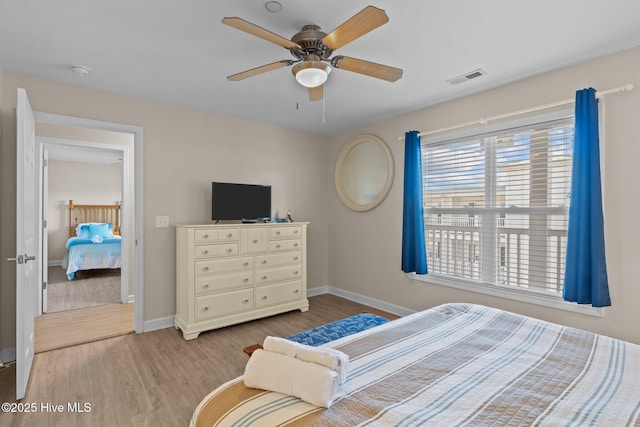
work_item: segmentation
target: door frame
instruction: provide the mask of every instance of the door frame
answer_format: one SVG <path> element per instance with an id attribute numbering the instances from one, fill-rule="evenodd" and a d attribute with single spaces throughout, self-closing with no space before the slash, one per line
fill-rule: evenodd
<path id="1" fill-rule="evenodd" d="M 130 146 L 105 143 L 101 143 L 78 140 L 73 140 L 61 138 L 45 137 L 35 135 L 39 150 L 43 151 L 54 145 L 72 147 L 89 147 L 109 151 L 119 152 L 122 157 L 122 177 L 121 198 L 123 211 L 126 215 L 122 215 L 121 222 L 122 237 L 121 264 L 120 299 L 122 303 L 135 302 L 135 296 L 133 301 L 130 301 L 129 288 L 130 255 L 129 244 L 132 237 L 130 220 L 130 216 L 126 214 L 130 211 L 132 205 L 131 201 L 130 186 L 131 179 L 129 171 L 130 159 Z M 41 192 L 39 199 L 44 201 L 48 191 L 48 185 L 43 184 L 40 190 Z M 47 259 L 43 258 L 43 263 L 42 267 L 43 275 L 48 267 Z M 40 296 L 44 302 L 44 291 L 41 291 Z M 46 235 L 46 229 L 40 228 L 41 231 Z M 44 210 L 48 207 L 43 205 L 40 209 Z M 44 303 L 40 306 L 44 311 Z M 40 170 L 43 169 L 41 164 Z M 42 240 L 44 243 L 44 236 Z"/>
<path id="2" fill-rule="evenodd" d="M 134 323 L 134 329 L 136 333 L 144 333 L 144 229 L 143 206 L 144 197 L 143 176 L 143 128 L 139 126 L 56 114 L 34 111 L 35 123 L 46 123 L 50 124 L 108 131 L 133 134 L 134 138 L 134 190 L 135 198 L 133 206 L 134 212 L 134 233 L 129 233 L 134 242 L 135 276 Z M 127 166 L 123 160 L 123 169 Z"/>

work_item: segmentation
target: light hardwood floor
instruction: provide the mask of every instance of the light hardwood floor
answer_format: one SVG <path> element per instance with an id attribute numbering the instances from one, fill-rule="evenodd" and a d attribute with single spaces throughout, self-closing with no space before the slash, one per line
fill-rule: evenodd
<path id="1" fill-rule="evenodd" d="M 48 303 L 47 312 L 51 313 L 93 306 L 117 303 L 121 301 L 120 289 L 121 285 L 120 269 L 104 269 L 81 271 L 76 272 L 76 279 L 69 281 L 66 276 L 65 270 L 58 266 L 49 266 L 48 271 L 48 286 L 47 299 Z"/>
<path id="2" fill-rule="evenodd" d="M 134 331 L 134 304 L 110 304 L 46 314 L 35 318 L 35 352 L 38 353 L 51 350 L 108 338 L 126 334 Z"/>
<path id="3" fill-rule="evenodd" d="M 179 331 L 170 328 L 143 334 L 133 334 L 42 353 L 35 356 L 30 383 L 23 403 L 35 403 L 38 409 L 36 413 L 0 414 L 0 426 L 28 427 L 51 426 L 187 426 L 193 411 L 202 398 L 219 385 L 242 374 L 248 358 L 241 349 L 255 343 L 261 343 L 267 335 L 285 336 L 366 311 L 372 311 L 369 307 L 327 294 L 310 298 L 310 310 L 305 313 L 296 311 L 203 333 L 196 340 L 185 341 Z M 13 402 L 15 394 L 15 367 L 0 369 L 0 402 Z M 90 404 L 90 413 L 69 413 L 66 405 L 75 403 Z M 63 405 L 64 413 L 54 413 L 41 410 L 48 403 Z"/>

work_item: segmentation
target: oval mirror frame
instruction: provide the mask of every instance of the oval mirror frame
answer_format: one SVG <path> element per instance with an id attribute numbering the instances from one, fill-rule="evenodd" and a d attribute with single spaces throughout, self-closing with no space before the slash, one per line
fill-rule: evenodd
<path id="1" fill-rule="evenodd" d="M 392 154 L 385 142 L 381 139 L 372 135 L 361 135 L 353 138 L 343 147 L 336 162 L 335 175 L 335 184 L 338 195 L 345 206 L 352 210 L 361 212 L 371 210 L 380 204 L 387 196 L 391 188 L 394 177 L 394 164 Z M 360 187 L 355 190 L 362 190 L 363 185 L 372 184 L 376 193 L 364 194 L 360 191 L 355 198 L 353 186 L 346 186 L 347 180 L 354 181 Z M 353 165 L 368 163 L 369 168 L 353 171 Z"/>

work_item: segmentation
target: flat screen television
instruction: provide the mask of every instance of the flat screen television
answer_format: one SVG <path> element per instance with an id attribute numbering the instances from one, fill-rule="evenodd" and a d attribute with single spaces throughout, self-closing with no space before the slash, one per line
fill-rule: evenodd
<path id="1" fill-rule="evenodd" d="M 212 221 L 227 220 L 239 220 L 252 221 L 269 218 L 271 217 L 271 186 L 267 185 L 245 184 L 216 182 L 212 182 Z"/>

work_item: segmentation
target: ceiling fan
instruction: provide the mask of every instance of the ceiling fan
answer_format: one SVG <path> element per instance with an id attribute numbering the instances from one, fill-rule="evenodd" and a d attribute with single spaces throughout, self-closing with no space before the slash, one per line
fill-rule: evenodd
<path id="1" fill-rule="evenodd" d="M 228 81 L 238 81 L 280 68 L 293 65 L 292 72 L 298 82 L 307 88 L 310 101 L 322 100 L 324 96 L 324 85 L 333 67 L 393 82 L 401 78 L 403 73 L 402 69 L 392 67 L 363 60 L 339 55 L 330 58 L 334 51 L 352 41 L 388 22 L 389 19 L 384 10 L 371 6 L 367 6 L 362 10 L 328 34 L 323 32 L 318 25 L 306 25 L 289 40 L 285 38 L 238 17 L 224 17 L 222 23 L 288 49 L 296 60 L 282 60 L 244 71 L 227 77 Z"/>

